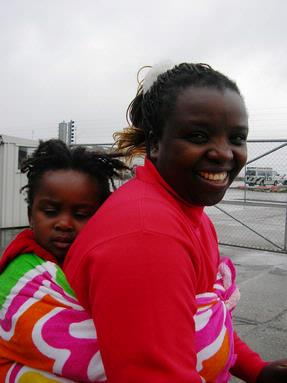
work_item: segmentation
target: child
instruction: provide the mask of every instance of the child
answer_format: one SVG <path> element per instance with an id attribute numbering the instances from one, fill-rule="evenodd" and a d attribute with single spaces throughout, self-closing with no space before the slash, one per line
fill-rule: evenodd
<path id="1" fill-rule="evenodd" d="M 235 271 L 230 259 L 220 259 L 215 229 L 203 210 L 205 205 L 214 205 L 222 199 L 227 189 L 246 162 L 246 142 L 248 131 L 248 118 L 244 101 L 235 83 L 207 65 L 183 63 L 169 68 L 153 68 L 147 75 L 129 109 L 130 127 L 117 135 L 118 145 L 128 155 L 145 154 L 145 165 L 137 168 L 135 177 L 116 191 L 94 217 L 90 220 L 83 233 L 75 242 L 64 264 L 64 270 L 80 301 L 91 313 L 96 326 L 104 366 L 109 383 L 227 383 L 231 373 L 250 383 L 282 383 L 287 381 L 287 367 L 280 361 L 267 364 L 233 332 L 231 313 L 239 297 L 235 282 Z"/>
<path id="2" fill-rule="evenodd" d="M 62 271 L 61 266 L 71 245 L 84 226 L 110 194 L 109 182 L 113 183 L 113 176 L 118 178 L 128 168 L 112 155 L 96 152 L 80 147 L 69 149 L 61 140 L 51 140 L 41 143 L 31 157 L 24 163 L 22 170 L 28 176 L 28 184 L 24 187 L 27 191 L 28 213 L 31 228 L 21 232 L 5 251 L 0 263 L 0 382 L 61 382 L 80 381 L 85 382 L 106 381 L 93 324 L 88 315 L 79 304 Z"/>

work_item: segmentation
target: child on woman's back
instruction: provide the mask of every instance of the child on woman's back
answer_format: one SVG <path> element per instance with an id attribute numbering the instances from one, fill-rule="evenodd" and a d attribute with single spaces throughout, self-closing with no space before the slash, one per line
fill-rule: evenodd
<path id="1" fill-rule="evenodd" d="M 27 173 L 28 183 L 25 187 L 27 191 L 28 212 L 30 228 L 21 232 L 5 251 L 0 263 L 0 382 L 36 381 L 41 382 L 50 378 L 54 382 L 65 382 L 73 380 L 86 382 L 106 380 L 102 366 L 94 328 L 87 314 L 77 301 L 60 267 L 64 260 L 68 250 L 76 237 L 90 218 L 110 194 L 110 181 L 113 185 L 113 177 L 119 177 L 127 168 L 115 156 L 96 152 L 80 147 L 69 149 L 61 140 L 51 140 L 41 143 L 35 152 L 23 165 L 22 171 Z M 64 380 L 54 374 L 64 377 Z"/>

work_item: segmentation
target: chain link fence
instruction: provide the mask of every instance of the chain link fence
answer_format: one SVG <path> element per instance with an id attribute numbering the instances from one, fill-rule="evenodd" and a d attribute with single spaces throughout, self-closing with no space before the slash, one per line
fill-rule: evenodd
<path id="1" fill-rule="evenodd" d="M 249 140 L 248 145 L 248 162 L 243 170 L 227 192 L 222 202 L 215 206 L 206 208 L 206 211 L 213 221 L 216 227 L 220 244 L 264 250 L 287 253 L 287 140 Z M 12 231 L 0 231 L 0 253 L 17 231 L 17 229 Z M 107 143 L 104 147 L 110 147 Z"/>
<path id="2" fill-rule="evenodd" d="M 206 208 L 206 211 L 213 221 L 217 230 L 220 244 L 221 244 L 287 253 L 287 140 L 250 140 L 248 143 L 248 161 L 244 169 L 233 183 L 222 201 L 216 206 Z"/>

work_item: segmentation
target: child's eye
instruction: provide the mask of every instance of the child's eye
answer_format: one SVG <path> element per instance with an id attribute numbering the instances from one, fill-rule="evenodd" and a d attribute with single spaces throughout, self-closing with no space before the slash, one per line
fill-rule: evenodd
<path id="1" fill-rule="evenodd" d="M 50 217 L 55 216 L 57 215 L 57 211 L 56 209 L 46 208 L 47 209 L 43 209 L 43 213 L 47 216 Z"/>
<path id="2" fill-rule="evenodd" d="M 81 219 L 83 220 L 89 218 L 93 215 L 93 211 L 78 211 L 74 213 L 74 214 L 76 218 L 81 220 Z"/>

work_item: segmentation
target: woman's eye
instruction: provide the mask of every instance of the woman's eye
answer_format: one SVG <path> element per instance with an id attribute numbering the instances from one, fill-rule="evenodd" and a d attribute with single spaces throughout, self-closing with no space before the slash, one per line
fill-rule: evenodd
<path id="1" fill-rule="evenodd" d="M 204 143 L 207 142 L 208 138 L 206 134 L 202 133 L 198 132 L 200 133 L 194 133 L 186 137 L 187 140 L 193 143 L 198 144 Z"/>
<path id="2" fill-rule="evenodd" d="M 246 135 L 236 135 L 238 136 L 231 137 L 231 142 L 236 145 L 238 145 L 246 143 L 247 138 Z"/>

